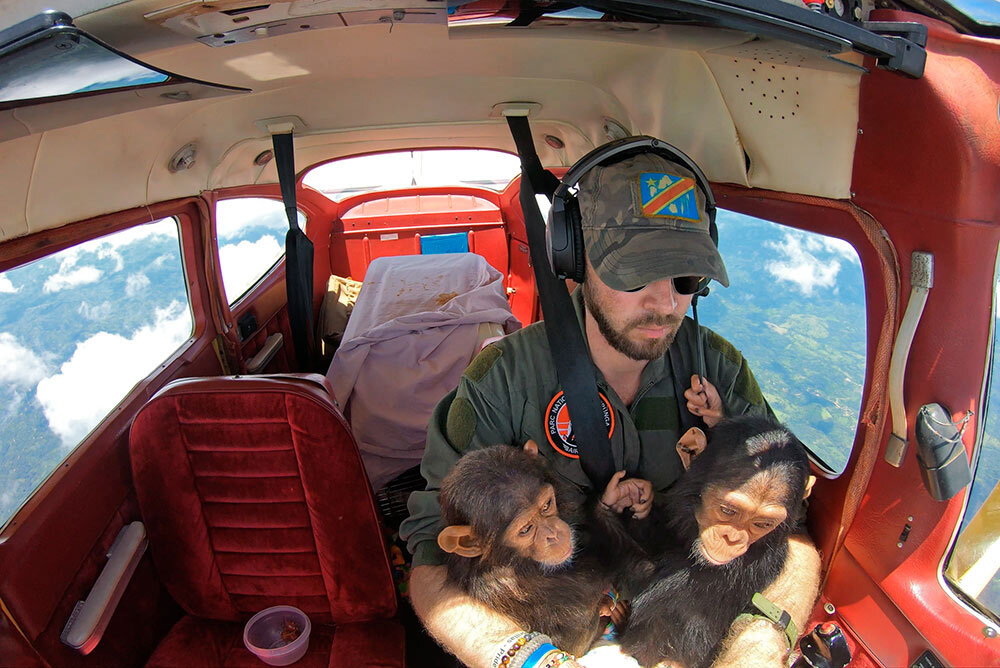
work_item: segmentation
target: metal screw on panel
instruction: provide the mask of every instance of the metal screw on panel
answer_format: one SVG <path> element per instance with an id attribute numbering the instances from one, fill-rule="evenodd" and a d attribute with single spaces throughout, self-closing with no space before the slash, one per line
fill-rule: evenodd
<path id="1" fill-rule="evenodd" d="M 914 518 L 911 514 L 907 519 L 908 522 L 912 522 L 914 519 Z"/>
<path id="2" fill-rule="evenodd" d="M 861 128 L 858 129 L 858 134 L 861 135 L 863 135 L 863 129 Z"/>
<path id="3" fill-rule="evenodd" d="M 996 638 L 999 632 L 994 628 L 989 626 L 983 627 L 983 635 L 987 638 Z"/>
<path id="4" fill-rule="evenodd" d="M 901 548 L 903 547 L 903 543 L 902 542 L 898 542 L 897 544 L 897 548 Z"/>
<path id="5" fill-rule="evenodd" d="M 824 604 L 824 611 L 829 615 L 835 614 L 836 610 L 835 606 L 832 603 L 828 602 Z"/>

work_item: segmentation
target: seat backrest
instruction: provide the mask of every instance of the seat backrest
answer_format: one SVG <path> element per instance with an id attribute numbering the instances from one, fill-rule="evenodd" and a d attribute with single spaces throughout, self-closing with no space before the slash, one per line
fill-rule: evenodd
<path id="1" fill-rule="evenodd" d="M 130 436 L 131 462 L 136 490 L 157 570 L 170 594 L 192 615 L 214 619 L 239 621 L 271 605 L 292 604 L 307 612 L 316 623 L 359 621 L 393 616 L 396 608 L 395 591 L 377 515 L 357 447 L 322 375 L 288 375 L 183 379 L 168 384 L 144 406 L 133 423 Z"/>

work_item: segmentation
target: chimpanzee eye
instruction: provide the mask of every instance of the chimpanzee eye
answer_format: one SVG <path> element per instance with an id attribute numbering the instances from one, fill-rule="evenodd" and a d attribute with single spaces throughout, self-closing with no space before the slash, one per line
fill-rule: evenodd
<path id="1" fill-rule="evenodd" d="M 724 506 L 720 506 L 720 510 L 724 516 L 732 516 L 736 515 L 736 511 L 730 507 Z"/>
<path id="2" fill-rule="evenodd" d="M 771 522 L 756 522 L 755 525 L 758 528 L 764 530 L 770 530 L 775 524 Z"/>
<path id="3" fill-rule="evenodd" d="M 548 511 L 551 507 L 552 505 L 552 501 L 550 498 L 543 506 L 541 510 L 544 513 Z"/>
<path id="4" fill-rule="evenodd" d="M 526 536 L 532 530 L 533 526 L 533 524 L 528 524 L 523 527 L 522 528 L 518 533 L 519 536 Z"/>

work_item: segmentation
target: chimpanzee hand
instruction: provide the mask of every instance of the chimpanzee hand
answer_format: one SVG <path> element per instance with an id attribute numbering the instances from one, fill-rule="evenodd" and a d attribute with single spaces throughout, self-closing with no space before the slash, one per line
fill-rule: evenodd
<path id="1" fill-rule="evenodd" d="M 722 401 L 716 387 L 710 382 L 696 374 L 691 376 L 691 387 L 683 393 L 687 401 L 687 408 L 695 415 L 701 416 L 709 428 L 713 427 L 724 417 Z"/>
<path id="2" fill-rule="evenodd" d="M 635 478 L 623 479 L 626 473 L 624 470 L 615 473 L 609 482 L 600 500 L 603 505 L 616 513 L 620 513 L 627 508 L 632 508 L 634 519 L 644 519 L 649 513 L 652 507 L 653 492 L 651 483 L 647 480 Z"/>
<path id="3" fill-rule="evenodd" d="M 614 600 L 610 595 L 606 595 L 602 600 L 599 606 L 599 616 L 603 618 L 609 618 L 618 630 L 623 629 L 626 625 L 631 608 L 628 602 L 622 599 Z"/>

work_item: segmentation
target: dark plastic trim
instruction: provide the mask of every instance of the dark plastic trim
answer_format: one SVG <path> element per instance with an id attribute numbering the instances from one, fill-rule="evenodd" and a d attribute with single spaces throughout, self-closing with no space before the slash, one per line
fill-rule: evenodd
<path id="1" fill-rule="evenodd" d="M 909 23 L 896 24 L 881 22 L 873 24 L 878 32 L 817 12 L 777 0 L 580 0 L 580 6 L 619 15 L 638 15 L 652 20 L 673 21 L 680 15 L 699 17 L 716 26 L 735 29 L 784 40 L 829 53 L 835 54 L 853 50 L 875 58 L 879 67 L 915 78 L 922 77 L 926 60 L 926 52 L 923 46 L 902 35 L 914 35 L 915 29 L 893 27 L 914 25 Z"/>

